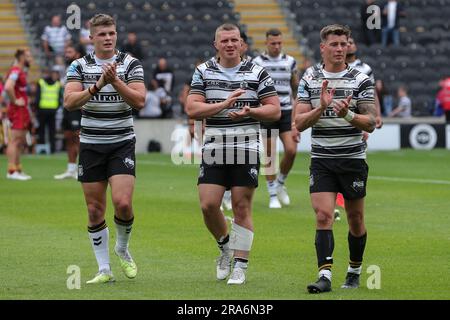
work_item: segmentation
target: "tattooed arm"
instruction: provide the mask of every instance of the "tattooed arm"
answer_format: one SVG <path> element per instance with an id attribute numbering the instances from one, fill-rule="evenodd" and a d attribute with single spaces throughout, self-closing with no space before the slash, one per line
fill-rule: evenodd
<path id="1" fill-rule="evenodd" d="M 355 114 L 355 116 L 350 123 L 355 127 L 362 130 L 370 133 L 374 131 L 376 123 L 376 118 L 377 114 L 375 104 L 373 103 L 366 103 L 366 102 L 359 105 L 358 108 L 360 112 L 359 114 Z"/>

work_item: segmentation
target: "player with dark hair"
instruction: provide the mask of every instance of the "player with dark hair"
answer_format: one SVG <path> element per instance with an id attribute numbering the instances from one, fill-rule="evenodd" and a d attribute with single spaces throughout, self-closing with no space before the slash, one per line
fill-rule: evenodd
<path id="1" fill-rule="evenodd" d="M 330 25 L 323 28 L 320 33 L 321 40 L 320 49 L 323 63 L 323 67 L 303 76 L 298 87 L 297 115 L 294 123 L 300 132 L 312 126 L 311 141 L 310 192 L 312 205 L 316 215 L 316 230 L 315 243 L 319 273 L 319 279 L 306 287 L 311 294 L 331 291 L 331 270 L 333 262 L 334 239 L 332 229 L 336 196 L 339 191 L 343 194 L 349 227 L 348 240 L 350 258 L 344 288 L 358 288 L 367 236 L 364 220 L 364 203 L 368 173 L 368 167 L 366 163 L 366 147 L 361 135 L 363 131 L 372 132 L 375 128 L 376 111 L 374 101 L 374 85 L 367 75 L 349 67 L 345 61 L 351 29 L 340 25 Z"/>
<path id="2" fill-rule="evenodd" d="M 262 122 L 261 124 L 265 148 L 267 159 L 273 158 L 273 153 L 276 153 L 276 144 L 278 135 L 283 145 L 284 154 L 280 164 L 280 170 L 278 176 L 271 174 L 266 175 L 268 192 L 270 197 L 269 208 L 281 208 L 281 204 L 286 205 L 290 205 L 290 199 L 285 186 L 285 182 L 294 163 L 297 151 L 297 145 L 299 141 L 299 132 L 292 124 L 293 119 L 295 119 L 295 110 L 292 106 L 296 96 L 296 91 L 298 86 L 297 65 L 296 61 L 293 57 L 282 52 L 282 48 L 283 40 L 281 31 L 277 29 L 271 29 L 266 32 L 266 43 L 267 51 L 255 58 L 253 62 L 265 68 L 274 81 L 277 92 L 280 99 L 281 110 L 282 114 L 280 119 L 275 122 Z M 273 130 L 278 130 L 277 135 L 273 134 Z"/>

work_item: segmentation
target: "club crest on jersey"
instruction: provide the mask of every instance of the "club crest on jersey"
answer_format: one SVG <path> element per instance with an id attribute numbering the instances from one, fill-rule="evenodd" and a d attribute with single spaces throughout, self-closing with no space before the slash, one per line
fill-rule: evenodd
<path id="1" fill-rule="evenodd" d="M 345 89 L 347 90 L 344 90 L 344 94 L 346 98 L 347 97 L 351 95 L 353 95 L 353 90 L 349 89 Z"/>
<path id="2" fill-rule="evenodd" d="M 135 164 L 135 163 L 132 159 L 127 157 L 127 159 L 126 157 L 123 161 L 125 165 L 128 169 L 133 169 Z"/>
<path id="3" fill-rule="evenodd" d="M 240 88 L 243 89 L 247 89 L 248 88 L 248 84 L 245 80 L 241 82 L 240 83 Z"/>

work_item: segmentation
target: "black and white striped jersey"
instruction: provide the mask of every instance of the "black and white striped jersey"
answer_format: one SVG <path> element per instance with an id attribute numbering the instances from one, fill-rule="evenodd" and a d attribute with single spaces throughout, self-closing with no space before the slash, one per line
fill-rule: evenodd
<path id="1" fill-rule="evenodd" d="M 132 109 L 123 99 L 112 85 L 109 84 L 105 86 L 84 105 L 81 109 L 82 113 L 80 138 L 80 142 L 85 143 L 103 144 L 120 142 L 135 137 L 133 125 Z M 67 73 L 67 82 L 77 81 L 82 83 L 84 89 L 95 84 L 102 74 L 102 69 L 101 67 L 103 63 L 117 63 L 117 74 L 119 78 L 127 84 L 134 82 L 144 82 L 144 76 L 142 63 L 128 54 L 117 51 L 115 55 L 110 59 L 106 60 L 102 60 L 96 57 L 94 52 L 72 62 Z"/>
<path id="2" fill-rule="evenodd" d="M 374 85 L 367 75 L 347 66 L 347 68 L 341 72 L 337 73 L 331 73 L 319 68 L 312 67 L 309 71 L 304 74 L 299 85 L 297 98 L 300 103 L 310 103 L 313 108 L 320 107 L 320 96 L 322 83 L 325 79 L 329 81 L 328 88 L 336 88 L 334 100 L 344 100 L 347 96 L 352 95 L 349 109 L 355 113 L 359 113 L 358 106 L 364 103 L 374 103 Z M 336 115 L 331 104 L 323 113 L 318 122 L 312 127 L 311 138 L 312 146 L 310 155 L 314 158 L 341 158 L 366 159 L 365 148 L 365 144 L 362 140 L 362 131 L 354 127 L 344 119 Z"/>
<path id="3" fill-rule="evenodd" d="M 213 58 L 197 67 L 193 75 L 192 80 L 190 94 L 198 94 L 204 96 L 207 103 L 216 103 L 224 101 L 234 91 L 241 88 L 247 91 L 239 97 L 233 107 L 225 109 L 221 111 L 213 116 L 206 119 L 205 134 L 205 139 L 203 151 L 221 150 L 226 151 L 230 149 L 244 151 L 254 151 L 259 152 L 259 132 L 260 128 L 259 121 L 249 117 L 245 117 L 237 121 L 233 121 L 228 115 L 230 111 L 238 111 L 242 108 L 247 105 L 253 108 L 258 108 L 264 98 L 277 95 L 273 81 L 267 72 L 264 68 L 255 64 L 248 60 L 241 61 L 236 67 L 230 68 L 224 68 Z"/>
<path id="4" fill-rule="evenodd" d="M 367 75 L 371 80 L 371 81 L 375 82 L 375 80 L 372 68 L 367 64 L 362 62 L 360 59 L 356 59 L 356 60 L 350 63 L 348 63 L 349 67 L 353 68 Z"/>
<path id="5" fill-rule="evenodd" d="M 252 60 L 252 62 L 261 66 L 265 68 L 273 80 L 280 100 L 281 110 L 292 110 L 292 93 L 291 80 L 294 73 L 297 67 L 296 61 L 293 57 L 286 54 L 281 53 L 278 57 L 270 57 L 267 53 L 263 53 Z"/>
<path id="6" fill-rule="evenodd" d="M 303 77 L 307 75 L 312 75 L 313 72 L 318 71 L 322 69 L 322 63 L 319 62 L 307 68 L 304 72 L 302 76 Z"/>

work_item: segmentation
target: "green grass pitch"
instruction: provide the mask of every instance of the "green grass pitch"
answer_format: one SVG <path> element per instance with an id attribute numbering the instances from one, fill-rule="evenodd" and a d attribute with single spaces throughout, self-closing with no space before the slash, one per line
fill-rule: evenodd
<path id="1" fill-rule="evenodd" d="M 198 165 L 173 166 L 169 156 L 154 154 L 137 156 L 137 177 L 134 198 L 135 221 L 130 248 L 140 270 L 135 280 L 127 280 L 119 268 L 118 259 L 111 253 L 112 266 L 117 282 L 110 285 L 89 286 L 84 283 L 98 271 L 87 233 L 87 215 L 80 184 L 72 180 L 56 181 L 52 177 L 66 168 L 65 156 L 24 156 L 23 163 L 26 172 L 34 178 L 27 182 L 5 180 L 6 158 L 0 155 L 0 299 L 276 299 L 301 300 L 306 299 L 450 299 L 450 150 L 418 151 L 405 150 L 397 152 L 383 152 L 369 153 L 367 160 L 370 168 L 366 206 L 366 221 L 368 237 L 360 289 L 354 290 L 339 289 L 345 277 L 348 259 L 346 217 L 334 225 L 335 244 L 333 274 L 333 292 L 320 295 L 308 295 L 306 285 L 316 279 L 317 271 L 314 244 L 315 222 L 308 191 L 309 154 L 299 153 L 292 173 L 286 182 L 293 203 L 290 207 L 272 211 L 268 209 L 268 198 L 264 177 L 260 175 L 260 186 L 256 191 L 253 214 L 255 227 L 255 237 L 248 270 L 248 283 L 244 286 L 232 287 L 215 280 L 215 259 L 218 253 L 216 245 L 204 225 L 199 207 L 196 183 Z M 78 265 L 81 271 L 81 289 L 68 290 L 66 283 L 69 276 L 66 269 L 71 265 Z M 365 285 L 371 274 L 366 272 L 369 265 L 379 266 L 381 273 L 381 289 L 370 289 Z M 110 229 L 110 244 L 111 250 L 115 240 L 112 206 L 108 199 L 107 219 Z"/>

